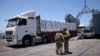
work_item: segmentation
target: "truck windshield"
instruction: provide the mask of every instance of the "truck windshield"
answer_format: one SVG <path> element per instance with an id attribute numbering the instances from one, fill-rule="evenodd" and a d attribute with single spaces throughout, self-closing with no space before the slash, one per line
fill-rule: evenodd
<path id="1" fill-rule="evenodd" d="M 16 25 L 18 20 L 18 18 L 16 18 L 8 20 L 8 24 L 7 27 L 12 27 Z"/>

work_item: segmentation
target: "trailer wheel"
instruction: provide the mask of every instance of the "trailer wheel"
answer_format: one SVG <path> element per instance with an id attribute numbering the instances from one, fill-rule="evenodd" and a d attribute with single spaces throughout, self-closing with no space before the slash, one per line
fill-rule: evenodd
<path id="1" fill-rule="evenodd" d="M 54 42 L 54 37 L 52 35 L 49 39 L 50 44 L 52 42 Z"/>
<path id="2" fill-rule="evenodd" d="M 24 38 L 23 40 L 23 44 L 24 46 L 28 46 L 31 45 L 31 40 L 28 38 Z"/>
<path id="3" fill-rule="evenodd" d="M 47 43 L 47 38 L 43 38 L 42 41 L 43 43 Z"/>
<path id="4" fill-rule="evenodd" d="M 50 43 L 54 42 L 54 36 L 48 36 L 48 42 Z"/>

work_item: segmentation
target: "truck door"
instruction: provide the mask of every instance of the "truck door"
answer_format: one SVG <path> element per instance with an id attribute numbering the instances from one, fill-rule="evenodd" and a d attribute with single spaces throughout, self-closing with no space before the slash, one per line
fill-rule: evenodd
<path id="1" fill-rule="evenodd" d="M 21 39 L 25 36 L 23 35 L 26 35 L 28 31 L 27 28 L 27 20 L 25 19 L 19 19 L 18 27 L 17 28 L 18 40 L 23 40 Z"/>

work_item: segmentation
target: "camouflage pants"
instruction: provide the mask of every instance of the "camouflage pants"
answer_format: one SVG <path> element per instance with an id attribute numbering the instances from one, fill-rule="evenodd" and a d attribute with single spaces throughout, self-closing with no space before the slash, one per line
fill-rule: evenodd
<path id="1" fill-rule="evenodd" d="M 67 39 L 65 42 L 64 40 L 64 48 L 65 52 L 69 52 L 69 44 Z"/>
<path id="2" fill-rule="evenodd" d="M 64 48 L 65 52 L 69 52 L 69 37 L 66 37 L 64 43 Z"/>
<path id="3" fill-rule="evenodd" d="M 63 42 L 61 41 L 56 41 L 56 53 L 58 54 L 62 54 L 62 50 Z"/>

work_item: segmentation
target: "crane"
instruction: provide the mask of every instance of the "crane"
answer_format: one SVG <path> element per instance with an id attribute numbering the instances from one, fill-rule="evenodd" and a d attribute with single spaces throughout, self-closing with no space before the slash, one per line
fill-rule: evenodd
<path id="1" fill-rule="evenodd" d="M 86 5 L 86 0 L 84 0 L 85 5 L 84 6 L 82 10 L 77 14 L 76 18 L 74 17 L 70 14 L 66 15 L 65 17 L 65 21 L 68 22 L 73 22 L 77 24 L 77 28 L 78 27 L 80 23 L 80 19 L 82 15 L 83 14 L 88 13 L 92 13 L 92 10 L 88 8 L 87 3 Z"/>
<path id="2" fill-rule="evenodd" d="M 84 0 L 85 5 L 84 6 L 82 10 L 80 11 L 76 17 L 80 22 L 80 19 L 82 15 L 83 14 L 88 13 L 92 13 L 92 10 L 88 8 L 87 3 L 86 5 L 86 0 Z"/>

